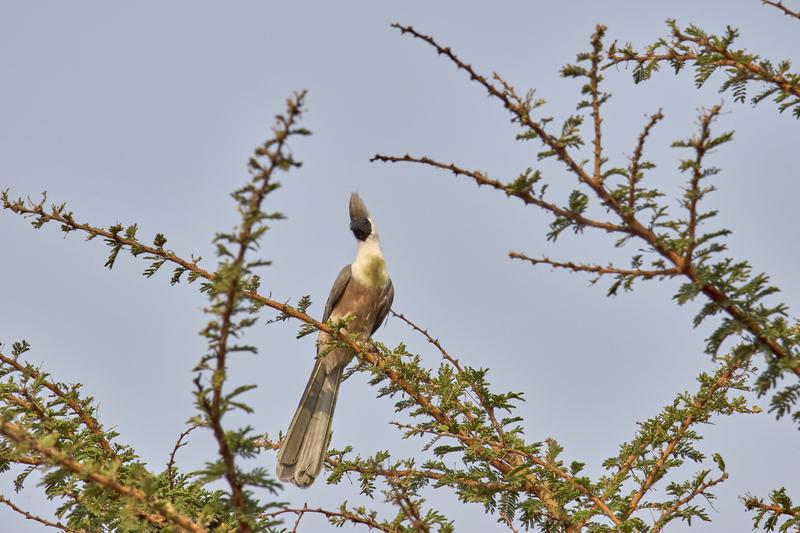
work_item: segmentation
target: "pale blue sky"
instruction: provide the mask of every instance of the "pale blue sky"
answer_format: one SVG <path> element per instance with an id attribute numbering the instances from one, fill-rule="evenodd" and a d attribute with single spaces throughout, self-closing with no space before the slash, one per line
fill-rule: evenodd
<path id="1" fill-rule="evenodd" d="M 533 268 L 505 257 L 510 250 L 567 259 L 603 262 L 617 257 L 606 236 L 590 233 L 546 243 L 547 216 L 501 195 L 426 168 L 368 163 L 374 152 L 425 154 L 509 179 L 535 162 L 535 147 L 513 141 L 516 132 L 502 108 L 430 49 L 388 27 L 397 20 L 434 35 L 486 74 L 495 69 L 522 91 L 534 86 L 551 115 L 562 118 L 573 111 L 580 86 L 558 77 L 558 68 L 584 49 L 596 22 L 609 25 L 608 38 L 644 44 L 666 33 L 666 17 L 720 31 L 727 23 L 742 29 L 741 44 L 772 59 L 798 56 L 798 24 L 754 0 L 647 2 L 292 2 L 14 2 L 0 0 L 0 186 L 24 197 L 47 190 L 52 201 L 66 201 L 79 220 L 102 226 L 138 222 L 143 236 L 164 232 L 177 253 L 202 255 L 208 269 L 213 263 L 212 235 L 237 221 L 229 193 L 246 179 L 245 162 L 292 90 L 309 89 L 306 125 L 315 134 L 292 145 L 305 167 L 289 175 L 267 206 L 289 215 L 264 238 L 262 252 L 276 264 L 262 273 L 263 289 L 279 300 L 312 294 L 312 313 L 320 316 L 331 282 L 356 251 L 347 223 L 347 195 L 358 189 L 375 216 L 396 290 L 395 308 L 427 327 L 464 363 L 492 368 L 489 377 L 496 391 L 524 391 L 527 401 L 520 408 L 530 441 L 556 437 L 566 449 L 564 458 L 586 461 L 588 474 L 599 475 L 601 462 L 634 434 L 635 422 L 653 415 L 680 390 L 693 390 L 696 373 L 712 367 L 702 348 L 709 328 L 690 329 L 694 306 L 679 308 L 671 300 L 677 282 L 649 283 L 611 300 L 580 276 Z M 191 370 L 203 351 L 204 299 L 192 286 L 169 287 L 166 273 L 149 280 L 140 276 L 145 264 L 122 256 L 113 272 L 103 269 L 106 248 L 48 228 L 37 233 L 24 220 L 0 212 L 0 342 L 26 339 L 34 345 L 30 357 L 63 381 L 78 381 L 99 401 L 101 422 L 115 427 L 155 470 L 160 469 L 192 410 Z M 653 177 L 672 193 L 682 186 L 671 141 L 692 134 L 698 107 L 726 103 L 717 130 L 736 129 L 735 142 L 720 149 L 712 161 L 723 169 L 711 204 L 721 209 L 720 223 L 734 230 L 730 252 L 772 276 L 787 303 L 800 301 L 795 208 L 799 190 L 796 167 L 798 121 L 767 103 L 755 109 L 716 93 L 717 80 L 698 92 L 689 73 L 676 77 L 666 71 L 644 86 L 634 86 L 627 70 L 607 71 L 607 89 L 615 93 L 606 109 L 605 137 L 612 162 L 625 162 L 646 115 L 662 107 L 667 118 L 650 137 L 650 159 L 660 165 Z M 703 451 L 724 455 L 732 477 L 719 488 L 712 524 L 697 524 L 695 531 L 747 531 L 750 523 L 736 497 L 785 485 L 800 499 L 798 432 L 790 422 L 766 415 L 725 418 L 704 429 Z M 294 340 L 297 323 L 254 328 L 249 338 L 262 353 L 232 360 L 231 383 L 259 383 L 249 398 L 257 413 L 245 422 L 274 434 L 287 427 L 313 361 L 313 339 Z M 334 425 L 333 446 L 355 445 L 365 454 L 388 448 L 399 456 L 416 455 L 422 442 L 400 441 L 390 400 L 378 400 L 362 375 L 343 385 Z M 304 492 L 289 487 L 280 497 L 299 505 L 370 504 L 357 494 L 357 480 L 334 487 L 318 483 Z M 479 507 L 461 505 L 450 494 L 431 494 L 431 500 L 465 532 L 500 529 Z M 438 355 L 395 319 L 375 336 L 389 344 L 405 341 L 433 367 Z M 190 469 L 216 449 L 208 436 L 195 434 L 178 458 Z M 37 531 L 35 525 L 0 507 L 0 530 Z M 34 485 L 13 498 L 25 508 L 48 512 L 40 491 Z M 556 165 L 543 166 L 555 192 L 568 190 L 572 180 Z M 322 521 L 304 518 L 306 531 L 320 531 Z M 274 471 L 274 455 L 262 459 Z"/>

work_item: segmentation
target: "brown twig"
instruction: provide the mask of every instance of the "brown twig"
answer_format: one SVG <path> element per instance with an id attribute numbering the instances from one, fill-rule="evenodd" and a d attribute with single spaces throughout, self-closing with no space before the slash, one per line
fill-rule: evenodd
<path id="1" fill-rule="evenodd" d="M 639 136 L 637 142 L 631 161 L 629 169 L 628 211 L 632 213 L 635 211 L 636 192 L 636 184 L 640 181 L 641 161 L 645 143 L 652 129 L 658 122 L 665 117 L 660 109 L 655 114 L 651 115 L 648 122 Z"/>
<path id="2" fill-rule="evenodd" d="M 684 259 L 687 264 L 691 263 L 697 242 L 696 237 L 696 232 L 698 220 L 697 205 L 701 196 L 700 181 L 704 176 L 702 168 L 703 159 L 707 152 L 707 143 L 711 135 L 710 126 L 721 110 L 720 106 L 716 105 L 702 115 L 701 122 L 701 133 L 699 138 L 692 138 L 690 143 L 695 152 L 695 158 L 692 165 L 692 175 L 689 184 L 688 201 L 686 205 L 689 215 L 687 226 L 687 233 L 688 239 Z"/>
<path id="3" fill-rule="evenodd" d="M 602 140 L 602 118 L 600 112 L 600 107 L 606 97 L 601 95 L 599 88 L 599 84 L 602 78 L 599 73 L 599 67 L 602 56 L 602 38 L 607 28 L 603 25 L 597 25 L 595 34 L 592 37 L 592 42 L 593 52 L 590 57 L 591 65 L 588 74 L 591 97 L 591 113 L 593 121 L 594 131 L 593 148 L 594 146 L 594 165 L 593 178 L 598 182 L 602 180 L 602 166 L 604 162 Z"/>
<path id="4" fill-rule="evenodd" d="M 784 15 L 792 17 L 800 20 L 800 11 L 794 11 L 785 6 L 781 1 L 762 0 L 762 4 L 772 6 L 782 11 Z"/>
<path id="5" fill-rule="evenodd" d="M 453 483 L 462 486 L 474 488 L 482 488 L 486 490 L 497 492 L 516 490 L 515 486 L 506 482 L 477 480 L 425 469 L 386 468 L 377 463 L 363 464 L 344 464 L 333 455 L 327 455 L 325 462 L 330 469 L 341 468 L 348 472 L 371 475 L 375 475 L 386 478 L 397 478 L 416 477 L 425 478 L 435 482 L 441 483 L 446 479 L 448 484 Z M 255 442 L 256 446 L 277 451 L 282 443 L 262 439 Z M 404 426 L 395 423 L 399 428 Z"/>
<path id="6" fill-rule="evenodd" d="M 182 442 L 184 438 L 188 436 L 192 431 L 201 426 L 197 425 L 192 425 L 180 434 L 170 454 L 167 466 L 167 473 L 169 480 L 169 489 L 171 492 L 174 488 L 174 473 L 175 455 L 179 449 L 187 444 Z"/>
<path id="7" fill-rule="evenodd" d="M 624 269 L 616 267 L 612 265 L 605 266 L 575 263 L 570 261 L 562 262 L 552 260 L 546 257 L 538 258 L 533 258 L 518 252 L 510 252 L 509 257 L 513 259 L 523 260 L 529 262 L 534 265 L 544 264 L 556 268 L 564 269 L 576 272 L 585 272 L 597 274 L 598 276 L 609 275 L 630 276 L 646 278 L 675 276 L 680 274 L 678 268 L 649 270 L 641 269 Z"/>
<path id="8" fill-rule="evenodd" d="M 683 43 L 688 42 L 693 43 L 705 51 L 714 53 L 721 56 L 713 61 L 719 67 L 726 67 L 736 71 L 747 79 L 761 81 L 772 85 L 784 92 L 800 98 L 800 84 L 793 82 L 781 73 L 770 72 L 760 65 L 753 62 L 743 62 L 732 52 L 726 47 L 714 44 L 709 38 L 700 36 L 692 36 L 682 32 L 675 26 L 672 33 L 677 42 Z M 611 50 L 608 54 L 608 63 L 604 68 L 632 61 L 641 64 L 652 62 L 672 62 L 683 63 L 687 61 L 699 61 L 701 54 L 696 51 L 678 51 L 671 48 L 665 53 L 648 52 L 641 54 L 621 52 L 617 50 Z"/>
<path id="9" fill-rule="evenodd" d="M 15 505 L 15 504 L 2 495 L 0 495 L 0 503 L 4 504 L 27 519 L 37 522 L 45 526 L 71 533 L 86 533 L 86 530 L 82 529 L 76 529 L 70 528 L 59 522 L 54 522 L 24 510 Z"/>
<path id="10" fill-rule="evenodd" d="M 19 426 L 0 417 L 0 433 L 16 444 L 24 446 L 46 458 L 50 464 L 60 466 L 70 471 L 81 479 L 104 487 L 111 490 L 121 496 L 131 498 L 139 502 L 153 507 L 159 515 L 187 531 L 195 533 L 207 533 L 206 529 L 195 522 L 190 518 L 177 512 L 171 504 L 167 502 L 150 501 L 141 490 L 123 484 L 112 478 L 92 470 L 71 458 L 67 454 L 56 448 L 42 445 L 36 438 L 26 432 Z M 149 519 L 154 523 L 161 523 L 148 514 Z"/>
<path id="11" fill-rule="evenodd" d="M 454 174 L 472 178 L 479 187 L 485 185 L 504 192 L 509 196 L 513 196 L 522 200 L 525 204 L 534 205 L 551 212 L 555 215 L 572 219 L 578 224 L 603 230 L 607 232 L 622 232 L 624 228 L 609 222 L 597 220 L 569 211 L 532 194 L 529 190 L 521 191 L 513 190 L 510 185 L 488 177 L 485 173 L 465 169 L 451 163 L 443 163 L 427 157 L 417 157 L 407 154 L 403 156 L 392 156 L 376 154 L 369 160 L 389 163 L 406 162 L 421 164 L 450 171 Z"/>
<path id="12" fill-rule="evenodd" d="M 800 518 L 800 508 L 791 509 L 780 505 L 763 503 L 765 502 L 759 498 L 750 496 L 746 498 L 742 498 L 745 508 L 749 511 L 757 509 L 776 514 L 796 518 Z"/>
<path id="13" fill-rule="evenodd" d="M 414 501 L 409 492 L 409 488 L 404 478 L 386 478 L 391 488 L 387 495 L 400 510 L 403 515 L 410 522 L 414 532 L 425 533 L 430 533 L 430 528 L 420 515 L 419 503 Z"/>
<path id="14" fill-rule="evenodd" d="M 725 481 L 728 477 L 728 473 L 723 473 L 722 475 L 703 483 L 690 492 L 688 495 L 678 500 L 672 505 L 662 511 L 650 530 L 652 533 L 656 533 L 662 530 L 672 515 L 682 507 L 699 495 L 704 494 L 709 488 Z"/>
<path id="15" fill-rule="evenodd" d="M 710 386 L 706 395 L 696 399 L 689 409 L 674 436 L 669 440 L 652 466 L 649 473 L 631 499 L 626 513 L 628 517 L 636 510 L 639 503 L 645 494 L 656 481 L 660 479 L 667 462 L 691 425 L 698 422 L 697 416 L 718 390 L 727 384 L 732 378 L 737 370 L 741 369 L 743 362 L 733 364 L 719 375 L 716 381 Z M 631 462 L 628 468 L 633 465 Z"/>
<path id="16" fill-rule="evenodd" d="M 361 524 L 366 526 L 371 529 L 374 529 L 388 533 L 397 533 L 399 530 L 384 525 L 371 518 L 347 511 L 333 511 L 320 508 L 309 508 L 307 505 L 301 508 L 292 508 L 286 507 L 279 510 L 263 514 L 264 518 L 272 518 L 289 513 L 301 515 L 308 513 L 322 514 L 328 518 L 339 518 L 344 519 L 355 524 Z"/>
<path id="17" fill-rule="evenodd" d="M 428 330 L 420 327 L 402 314 L 390 309 L 393 316 L 397 317 L 426 338 L 428 342 L 436 347 L 443 357 L 453 365 L 459 373 L 464 373 L 459 361 L 450 355 L 441 344 L 438 338 L 434 338 L 429 334 Z M 477 387 L 471 385 L 470 388 L 477 398 L 478 402 L 483 408 L 490 420 L 494 429 L 497 434 L 501 444 L 505 444 L 505 433 L 502 426 L 497 419 L 494 407 Z"/>

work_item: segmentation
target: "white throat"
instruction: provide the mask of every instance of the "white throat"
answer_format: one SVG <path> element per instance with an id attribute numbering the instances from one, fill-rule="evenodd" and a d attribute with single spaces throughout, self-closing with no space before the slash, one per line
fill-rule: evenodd
<path id="1" fill-rule="evenodd" d="M 370 287 L 376 288 L 385 287 L 389 282 L 389 276 L 384 259 L 377 233 L 373 229 L 373 233 L 367 237 L 364 241 L 359 241 L 357 251 L 356 257 L 351 266 L 351 273 L 353 278 L 361 284 Z"/>

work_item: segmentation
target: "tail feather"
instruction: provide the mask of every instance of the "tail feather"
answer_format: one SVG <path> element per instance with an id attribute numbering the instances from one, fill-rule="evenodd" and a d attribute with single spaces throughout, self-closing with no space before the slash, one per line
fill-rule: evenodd
<path id="1" fill-rule="evenodd" d="M 321 361 L 317 361 L 296 412 L 290 425 L 278 456 L 277 472 L 279 479 L 291 482 L 300 487 L 305 488 L 312 484 L 321 471 L 331 433 L 331 424 L 338 394 L 339 385 L 344 367 L 336 367 L 328 373 Z"/>

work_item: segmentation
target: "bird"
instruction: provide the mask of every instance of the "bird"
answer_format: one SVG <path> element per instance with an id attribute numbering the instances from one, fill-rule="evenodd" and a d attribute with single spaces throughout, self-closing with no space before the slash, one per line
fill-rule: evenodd
<path id="1" fill-rule="evenodd" d="M 321 472 L 331 435 L 331 425 L 343 371 L 355 354 L 351 348 L 332 344 L 333 335 L 320 330 L 317 341 L 317 356 L 313 370 L 281 446 L 277 460 L 277 476 L 282 481 L 288 481 L 301 488 L 308 488 Z M 394 288 L 383 255 L 376 226 L 363 200 L 355 191 L 349 198 L 350 228 L 357 242 L 357 251 L 354 261 L 342 268 L 334 282 L 326 303 L 322 322 L 347 320 L 346 332 L 355 335 L 359 342 L 366 342 L 385 320 L 394 299 Z"/>

